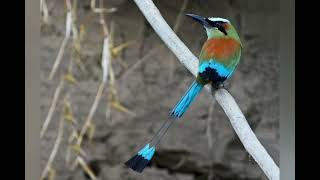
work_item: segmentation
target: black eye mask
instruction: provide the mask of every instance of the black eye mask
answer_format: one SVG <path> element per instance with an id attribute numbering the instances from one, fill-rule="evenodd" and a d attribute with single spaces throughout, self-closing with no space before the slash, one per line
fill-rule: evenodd
<path id="1" fill-rule="evenodd" d="M 208 24 L 213 27 L 215 27 L 220 31 L 226 35 L 227 35 L 227 33 L 224 27 L 223 28 L 223 23 L 225 22 L 221 21 L 212 21 L 207 18 L 205 19 Z"/>

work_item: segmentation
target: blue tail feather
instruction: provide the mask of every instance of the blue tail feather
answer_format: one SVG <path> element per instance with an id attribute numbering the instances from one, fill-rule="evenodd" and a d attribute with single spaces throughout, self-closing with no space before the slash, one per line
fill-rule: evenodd
<path id="1" fill-rule="evenodd" d="M 167 131 L 171 124 L 173 123 L 174 119 L 169 119 L 169 120 L 165 122 L 163 126 L 160 129 L 160 130 L 151 141 L 138 151 L 138 153 L 132 157 L 126 162 L 125 163 L 126 166 L 136 171 L 141 173 L 145 168 L 145 167 L 150 166 L 151 162 L 156 150 L 155 147 Z M 203 87 L 203 85 L 196 81 L 194 81 L 182 98 L 179 101 L 176 105 L 171 112 L 171 115 L 177 117 L 181 117 L 188 108 L 195 98 L 201 91 Z"/>
<path id="2" fill-rule="evenodd" d="M 203 87 L 203 85 L 196 81 L 195 80 L 192 84 L 181 99 L 179 101 L 173 109 L 170 114 L 171 114 L 171 116 L 178 118 L 182 117 L 182 116 L 186 111 L 190 105 L 201 91 Z"/>
<path id="3" fill-rule="evenodd" d="M 151 160 L 155 152 L 155 148 L 153 145 L 151 148 L 149 144 L 148 144 L 142 148 L 137 154 L 128 160 L 125 164 L 128 167 L 134 170 L 141 173 L 145 168 L 145 167 L 150 166 L 151 162 Z"/>
<path id="4" fill-rule="evenodd" d="M 142 155 L 143 154 L 147 151 L 148 151 L 148 150 L 150 146 L 148 143 L 145 147 L 144 145 L 144 149 L 143 147 L 138 153 L 138 155 Z"/>

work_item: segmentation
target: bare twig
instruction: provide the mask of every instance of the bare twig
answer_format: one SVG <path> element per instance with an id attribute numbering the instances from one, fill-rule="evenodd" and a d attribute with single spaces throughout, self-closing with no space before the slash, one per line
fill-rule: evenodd
<path id="1" fill-rule="evenodd" d="M 106 119 L 110 119 L 111 120 L 110 124 L 113 125 L 113 119 L 109 118 L 111 117 L 111 106 L 108 102 L 106 106 L 105 115 Z"/>
<path id="2" fill-rule="evenodd" d="M 100 19 L 100 24 L 101 24 L 103 29 L 104 37 L 107 37 L 108 35 L 108 30 L 104 17 L 103 11 L 101 11 L 100 13 L 99 11 Z M 100 6 L 103 7 L 103 2 L 104 1 L 100 0 Z"/>
<path id="3" fill-rule="evenodd" d="M 216 101 L 211 101 L 209 108 L 208 118 L 207 119 L 206 130 L 206 134 L 208 142 L 208 148 L 209 152 L 210 164 L 209 174 L 207 179 L 209 180 L 213 179 L 213 153 L 212 155 L 213 149 L 213 144 L 214 142 L 212 134 L 212 126 L 213 118 L 214 102 Z"/>
<path id="4" fill-rule="evenodd" d="M 56 107 L 60 94 L 60 93 L 64 86 L 64 81 L 63 78 L 60 82 L 60 83 L 57 87 L 54 94 L 51 105 L 48 112 L 46 119 L 41 129 L 40 136 L 40 138 L 42 138 L 47 129 L 50 122 L 52 118 L 52 116 Z"/>
<path id="5" fill-rule="evenodd" d="M 111 107 L 121 112 L 127 113 L 127 114 L 131 116 L 135 116 L 136 114 L 125 107 L 121 104 L 118 98 L 118 95 L 116 89 L 116 84 L 115 77 L 114 73 L 113 68 L 111 65 L 109 68 L 110 71 L 109 72 L 110 80 L 109 85 L 110 83 L 110 88 L 109 92 L 111 96 L 108 96 L 111 98 L 107 99 L 112 103 L 110 103 Z"/>
<path id="6" fill-rule="evenodd" d="M 41 180 L 45 179 L 49 171 L 52 167 L 52 162 L 53 162 L 60 145 L 63 135 L 64 123 L 64 118 L 65 117 L 61 116 L 59 126 L 58 133 L 54 146 L 47 163 L 43 171 L 41 176 Z"/>
<path id="7" fill-rule="evenodd" d="M 104 41 L 103 50 L 102 59 L 101 63 L 103 71 L 102 79 L 105 85 L 106 83 L 107 85 L 108 72 L 110 61 L 111 56 L 110 54 L 109 41 L 108 37 L 105 37 Z"/>
<path id="8" fill-rule="evenodd" d="M 73 140 L 78 138 L 78 131 L 76 127 L 74 126 L 78 123 L 77 122 L 73 114 L 70 99 L 69 94 L 67 94 L 65 99 L 64 102 L 64 119 L 67 121 L 70 128 L 71 133 L 68 139 L 68 145 L 66 154 L 65 159 L 66 165 L 69 166 L 71 157 L 72 144 Z"/>
<path id="9" fill-rule="evenodd" d="M 183 14 L 187 6 L 188 2 L 188 0 L 184 0 L 179 13 L 178 15 L 174 26 L 173 29 L 174 32 L 177 33 L 180 26 L 183 18 Z M 169 62 L 170 63 L 169 68 L 169 82 L 171 82 L 171 80 L 172 80 L 175 67 L 175 63 L 173 55 L 170 55 Z"/>
<path id="10" fill-rule="evenodd" d="M 68 72 L 61 80 L 54 93 L 54 94 L 51 105 L 48 112 L 47 116 L 43 125 L 41 129 L 40 136 L 41 139 L 43 137 L 48 127 L 49 123 L 50 123 L 54 112 L 57 105 L 58 100 L 60 96 L 62 89 L 64 89 L 65 85 L 65 84 L 64 80 L 68 81 L 66 82 L 76 83 L 76 81 L 72 75 L 72 70 L 73 60 L 71 59 L 69 63 Z"/>
<path id="11" fill-rule="evenodd" d="M 46 0 L 40 0 L 40 12 L 43 13 L 43 22 L 46 24 L 50 23 L 49 22 L 49 13 L 47 5 Z"/>
<path id="12" fill-rule="evenodd" d="M 180 26 L 182 21 L 183 15 L 184 12 L 187 7 L 188 1 L 190 0 L 184 0 L 179 13 L 177 17 L 176 22 L 173 29 L 174 32 L 177 32 Z"/>
<path id="13" fill-rule="evenodd" d="M 184 164 L 187 160 L 187 157 L 182 157 L 178 162 L 177 164 L 172 167 L 170 167 L 174 170 L 180 168 L 181 168 L 182 164 L 183 166 Z"/>
<path id="14" fill-rule="evenodd" d="M 125 107 L 117 100 L 118 101 L 112 101 L 111 103 L 111 107 L 112 107 L 117 110 L 121 112 L 125 113 L 133 117 L 137 116 L 136 115 L 136 114 Z"/>
<path id="15" fill-rule="evenodd" d="M 77 159 L 71 163 L 71 159 L 72 155 L 75 155 L 75 158 L 79 157 L 80 154 L 83 157 L 87 157 L 87 155 L 84 151 L 80 146 L 68 144 L 70 145 L 67 148 L 67 150 L 65 160 L 66 165 L 72 170 L 74 170 L 77 164 L 76 161 Z M 74 138 L 71 136 L 70 136 L 69 140 Z M 77 152 L 75 154 L 71 153 L 73 152 Z M 78 136 L 74 137 L 77 138 L 78 138 Z M 71 143 L 70 141 L 69 143 Z"/>
<path id="16" fill-rule="evenodd" d="M 208 148 L 211 153 L 213 150 L 213 145 L 214 141 L 212 135 L 212 127 L 211 129 L 212 125 L 213 118 L 214 102 L 216 101 L 212 101 L 210 104 L 209 109 L 209 113 L 207 121 L 206 130 L 206 134 L 208 141 Z M 211 154 L 210 152 L 210 156 L 211 158 Z"/>
<path id="17" fill-rule="evenodd" d="M 57 56 L 52 69 L 49 76 L 49 80 L 52 80 L 53 77 L 56 72 L 61 61 L 64 53 L 64 51 L 66 47 L 67 43 L 69 39 L 69 37 L 64 37 L 64 38 L 61 45 Z"/>
<path id="18" fill-rule="evenodd" d="M 103 47 L 102 58 L 101 62 L 103 70 L 102 81 L 99 86 L 95 99 L 89 113 L 85 122 L 80 132 L 79 136 L 77 140 L 77 146 L 79 146 L 80 148 L 83 138 L 83 137 L 87 132 L 92 122 L 91 122 L 93 117 L 95 113 L 101 98 L 102 97 L 105 86 L 107 84 L 107 80 L 109 65 L 111 56 L 110 55 L 110 51 L 108 35 L 108 29 L 106 25 L 106 23 L 104 19 L 103 12 L 100 12 L 100 23 L 102 27 L 104 35 L 104 40 Z M 95 5 L 95 1 L 91 1 L 93 8 Z M 102 8 L 102 1 L 100 1 L 100 4 Z"/>
<path id="19" fill-rule="evenodd" d="M 47 174 L 48 178 L 48 180 L 54 180 L 56 175 L 56 170 L 52 168 L 50 168 L 48 172 L 48 176 Z"/>
<path id="20" fill-rule="evenodd" d="M 87 131 L 91 123 L 93 117 L 95 113 L 101 98 L 103 93 L 104 87 L 105 85 L 103 80 L 99 86 L 95 99 L 89 113 L 85 122 L 80 132 L 79 136 L 77 140 L 77 145 L 81 145 L 83 138 L 83 137 Z"/>
<path id="21" fill-rule="evenodd" d="M 251 129 L 246 120 L 246 119 L 231 95 L 227 91 L 223 89 L 218 89 L 214 95 L 217 101 L 221 106 L 224 110 L 228 117 L 235 131 L 239 137 L 244 146 L 247 151 L 255 160 L 264 172 L 269 179 L 275 180 L 279 180 L 279 176 L 280 172 L 279 168 L 261 144 Z M 153 0 L 134 0 L 139 8 L 151 25 L 156 32 L 168 47 L 177 57 L 184 66 L 195 76 L 197 75 L 198 60 L 177 36 L 163 18 L 159 11 L 152 1 Z"/>
<path id="22" fill-rule="evenodd" d="M 124 79 L 138 67 L 143 63 L 150 59 L 152 59 L 151 57 L 156 53 L 162 48 L 164 48 L 164 46 L 162 45 L 155 47 L 148 52 L 148 54 L 147 54 L 141 58 L 141 59 L 137 61 L 132 65 L 117 79 L 122 80 Z"/>
<path id="23" fill-rule="evenodd" d="M 92 180 L 96 180 L 97 178 L 96 176 L 91 169 L 87 164 L 82 157 L 78 156 L 80 157 L 77 157 L 77 161 L 81 166 L 86 173 L 88 174 L 91 179 Z"/>
<path id="24" fill-rule="evenodd" d="M 65 36 L 60 47 L 58 54 L 54 63 L 51 71 L 49 75 L 49 80 L 53 80 L 52 79 L 56 72 L 59 66 L 63 56 L 66 46 L 71 34 L 72 30 L 73 19 L 71 2 L 67 0 L 66 2 L 68 9 L 68 11 L 66 17 L 66 29 Z"/>
<path id="25" fill-rule="evenodd" d="M 112 48 L 112 55 L 115 57 L 119 56 L 120 52 L 124 50 L 126 48 L 136 42 L 132 41 L 127 41 L 129 42 L 125 42 L 117 46 Z"/>
<path id="26" fill-rule="evenodd" d="M 96 0 L 91 0 L 91 8 L 94 13 L 112 13 L 116 11 L 117 9 L 118 8 L 113 8 L 105 9 L 107 8 L 102 8 L 102 5 L 100 8 L 96 8 Z"/>
<path id="27" fill-rule="evenodd" d="M 103 12 L 100 12 L 100 22 L 103 30 L 104 38 L 103 48 L 101 64 L 103 69 L 103 73 L 102 78 L 104 84 L 106 84 L 107 79 L 108 75 L 109 64 L 110 62 L 111 57 L 110 48 L 110 42 L 108 36 L 108 30 L 104 17 Z M 103 7 L 103 2 L 104 1 L 100 0 L 100 6 Z"/>
<path id="28" fill-rule="evenodd" d="M 112 19 L 110 23 L 110 27 L 109 30 L 110 28 L 109 37 L 109 45 L 111 48 L 114 47 L 114 43 L 115 29 L 115 23 Z"/>

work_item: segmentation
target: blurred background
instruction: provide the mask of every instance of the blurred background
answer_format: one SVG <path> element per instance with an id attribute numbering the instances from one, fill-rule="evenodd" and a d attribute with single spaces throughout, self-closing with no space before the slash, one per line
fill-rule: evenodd
<path id="1" fill-rule="evenodd" d="M 134 2 L 130 0 L 76 0 L 57 1 L 53 0 L 41 0 L 41 75 L 41 117 L 42 121 L 41 144 L 41 165 L 43 179 L 76 180 L 98 179 L 113 180 L 148 180 L 152 179 L 171 180 L 244 180 L 267 179 L 263 172 L 241 144 L 224 112 L 207 91 L 203 91 L 181 120 L 177 121 L 171 128 L 159 147 L 154 157 L 152 167 L 146 169 L 141 175 L 126 168 L 123 163 L 135 153 L 155 132 L 168 117 L 168 112 L 185 91 L 194 78 L 164 44 L 145 19 Z M 226 86 L 235 99 L 259 139 L 275 161 L 279 164 L 279 55 L 279 2 L 275 0 L 268 1 L 258 0 L 223 0 L 153 0 L 169 25 L 174 28 L 178 36 L 194 54 L 198 55 L 206 38 L 204 30 L 200 25 L 185 17 L 183 13 L 191 13 L 213 17 L 223 17 L 230 20 L 240 35 L 244 48 L 241 61 L 233 77 L 227 82 Z M 103 69 L 101 65 L 103 46 L 109 54 L 108 78 L 106 82 L 102 81 Z M 67 22 L 67 12 L 72 14 Z M 104 38 L 108 40 L 104 46 Z"/>

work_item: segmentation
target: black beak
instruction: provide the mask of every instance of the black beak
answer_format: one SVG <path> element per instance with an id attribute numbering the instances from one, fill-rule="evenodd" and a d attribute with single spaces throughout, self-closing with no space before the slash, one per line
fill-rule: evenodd
<path id="1" fill-rule="evenodd" d="M 202 25 L 206 27 L 210 27 L 209 23 L 206 21 L 206 18 L 198 15 L 192 14 L 184 14 L 189 17 L 190 17 L 194 20 L 201 24 Z"/>

